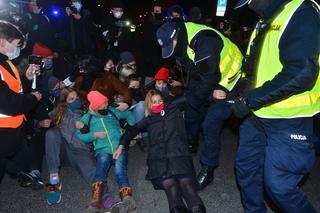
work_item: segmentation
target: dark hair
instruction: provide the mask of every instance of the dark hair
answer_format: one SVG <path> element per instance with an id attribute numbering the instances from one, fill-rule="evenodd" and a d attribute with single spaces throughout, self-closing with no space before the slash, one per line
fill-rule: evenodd
<path id="1" fill-rule="evenodd" d="M 23 34 L 19 28 L 17 26 L 5 21 L 0 20 L 0 38 L 2 38 L 6 40 L 11 43 L 13 40 L 18 39 L 20 40 L 19 45 L 19 47 L 24 47 L 26 40 Z"/>
<path id="2" fill-rule="evenodd" d="M 135 74 L 132 74 L 128 76 L 128 83 L 130 83 L 130 81 L 137 81 L 141 82 L 141 77 L 139 75 Z"/>
<path id="3" fill-rule="evenodd" d="M 163 8 L 163 4 L 160 2 L 154 2 L 151 7 L 152 12 L 154 8 L 154 7 L 158 6 L 162 8 Z"/>
<path id="4" fill-rule="evenodd" d="M 104 65 L 99 59 L 91 55 L 87 55 L 80 58 L 77 64 L 78 64 L 80 70 L 84 70 L 85 72 L 90 73 L 94 75 L 103 73 L 103 69 Z"/>

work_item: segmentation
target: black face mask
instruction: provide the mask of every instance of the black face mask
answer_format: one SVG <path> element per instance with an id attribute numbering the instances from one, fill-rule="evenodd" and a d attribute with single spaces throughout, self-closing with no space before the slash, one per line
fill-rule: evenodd
<path id="1" fill-rule="evenodd" d="M 108 109 L 101 109 L 103 110 L 98 110 L 98 112 L 99 114 L 104 116 L 107 115 L 108 115 Z"/>
<path id="2" fill-rule="evenodd" d="M 162 22 L 163 18 L 163 14 L 161 13 L 155 13 L 154 16 L 157 20 L 161 20 Z"/>

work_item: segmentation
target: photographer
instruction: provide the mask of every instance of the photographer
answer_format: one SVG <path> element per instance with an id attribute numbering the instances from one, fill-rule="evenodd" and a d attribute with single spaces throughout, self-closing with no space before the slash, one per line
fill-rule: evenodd
<path id="1" fill-rule="evenodd" d="M 130 23 L 129 19 L 125 16 L 124 11 L 124 3 L 120 0 L 113 0 L 111 4 L 111 11 L 108 15 L 103 18 L 102 23 L 102 35 L 105 41 L 105 46 L 104 44 L 105 51 L 111 52 L 112 56 L 118 60 L 119 58 L 119 53 L 131 49 L 131 45 L 132 41 L 130 29 Z"/>
<path id="2" fill-rule="evenodd" d="M 69 6 L 65 8 L 66 15 L 65 19 L 64 28 L 64 32 L 59 32 L 60 35 L 63 35 L 63 38 L 60 38 L 64 43 L 67 52 L 71 54 L 75 54 L 79 56 L 81 55 L 93 53 L 95 47 L 93 37 L 95 32 L 93 19 L 91 14 L 89 10 L 83 8 L 81 0 L 71 0 Z"/>
<path id="3" fill-rule="evenodd" d="M 42 97 L 41 93 L 37 92 L 33 92 L 29 94 L 26 93 L 26 86 L 31 83 L 27 81 L 33 78 L 34 65 L 30 65 L 26 71 L 25 76 L 20 76 L 19 72 L 15 66 L 11 61 L 16 58 L 19 57 L 21 48 L 23 48 L 25 43 L 25 38 L 21 31 L 15 26 L 7 22 L 0 21 L 0 74 L 1 78 L 0 85 L 0 135 L 1 139 L 0 146 L 0 183 L 5 172 L 7 160 L 20 155 L 25 145 L 25 134 L 23 126 L 25 119 L 24 114 L 33 109 Z"/>
<path id="4" fill-rule="evenodd" d="M 39 42 L 43 44 L 48 47 L 55 52 L 57 51 L 56 42 L 54 38 L 54 33 L 53 26 L 48 16 L 46 15 L 45 14 L 43 10 L 45 2 L 44 0 L 29 0 L 28 7 L 29 9 L 29 13 L 27 13 L 27 21 L 28 39 L 27 50 L 28 50 L 30 54 L 36 42 Z M 55 53 L 55 56 L 57 56 L 57 53 Z"/>

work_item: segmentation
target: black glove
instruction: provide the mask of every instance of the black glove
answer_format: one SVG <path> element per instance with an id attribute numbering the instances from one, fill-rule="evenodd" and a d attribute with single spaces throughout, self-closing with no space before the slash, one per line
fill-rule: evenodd
<path id="1" fill-rule="evenodd" d="M 243 118 L 250 114 L 251 111 L 250 106 L 248 103 L 247 99 L 243 97 L 239 97 L 235 99 L 233 105 L 232 103 L 231 109 L 235 115 L 235 116 L 239 118 Z"/>

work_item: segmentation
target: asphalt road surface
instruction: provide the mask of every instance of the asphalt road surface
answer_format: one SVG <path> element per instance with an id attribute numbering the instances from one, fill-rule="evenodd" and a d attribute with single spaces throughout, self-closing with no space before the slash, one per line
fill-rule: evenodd
<path id="1" fill-rule="evenodd" d="M 89 203 L 91 194 L 89 186 L 85 183 L 74 169 L 63 167 L 61 170 L 61 177 L 63 181 L 62 194 L 62 200 L 60 204 L 49 206 L 46 202 L 46 190 L 35 191 L 30 188 L 22 188 L 18 185 L 17 181 L 6 176 L 3 182 L 0 186 L 0 213 L 31 213 L 35 212 L 43 213 L 64 212 L 68 213 L 79 212 L 85 212 L 85 207 Z M 243 212 L 240 199 L 240 194 L 235 180 L 234 169 L 234 163 L 238 138 L 229 129 L 224 129 L 222 136 L 222 144 L 220 158 L 220 167 L 216 169 L 214 182 L 205 189 L 200 194 L 206 206 L 208 213 L 234 213 Z M 155 191 L 150 182 L 144 180 L 146 172 L 146 153 L 140 151 L 136 144 L 129 152 L 129 178 L 134 190 L 134 197 L 138 205 L 137 213 L 168 213 L 168 206 L 166 197 L 163 191 Z M 304 190 L 316 209 L 320 210 L 320 158 L 317 156 L 317 161 L 312 171 L 303 185 Z M 115 195 L 117 194 L 117 189 L 113 173 L 109 182 L 109 186 Z M 43 175 L 46 182 L 48 179 L 48 175 L 44 167 Z M 199 167 L 198 158 L 196 156 L 194 160 L 197 170 Z M 268 212 L 274 212 L 269 208 Z M 118 199 L 117 195 L 114 199 Z"/>

